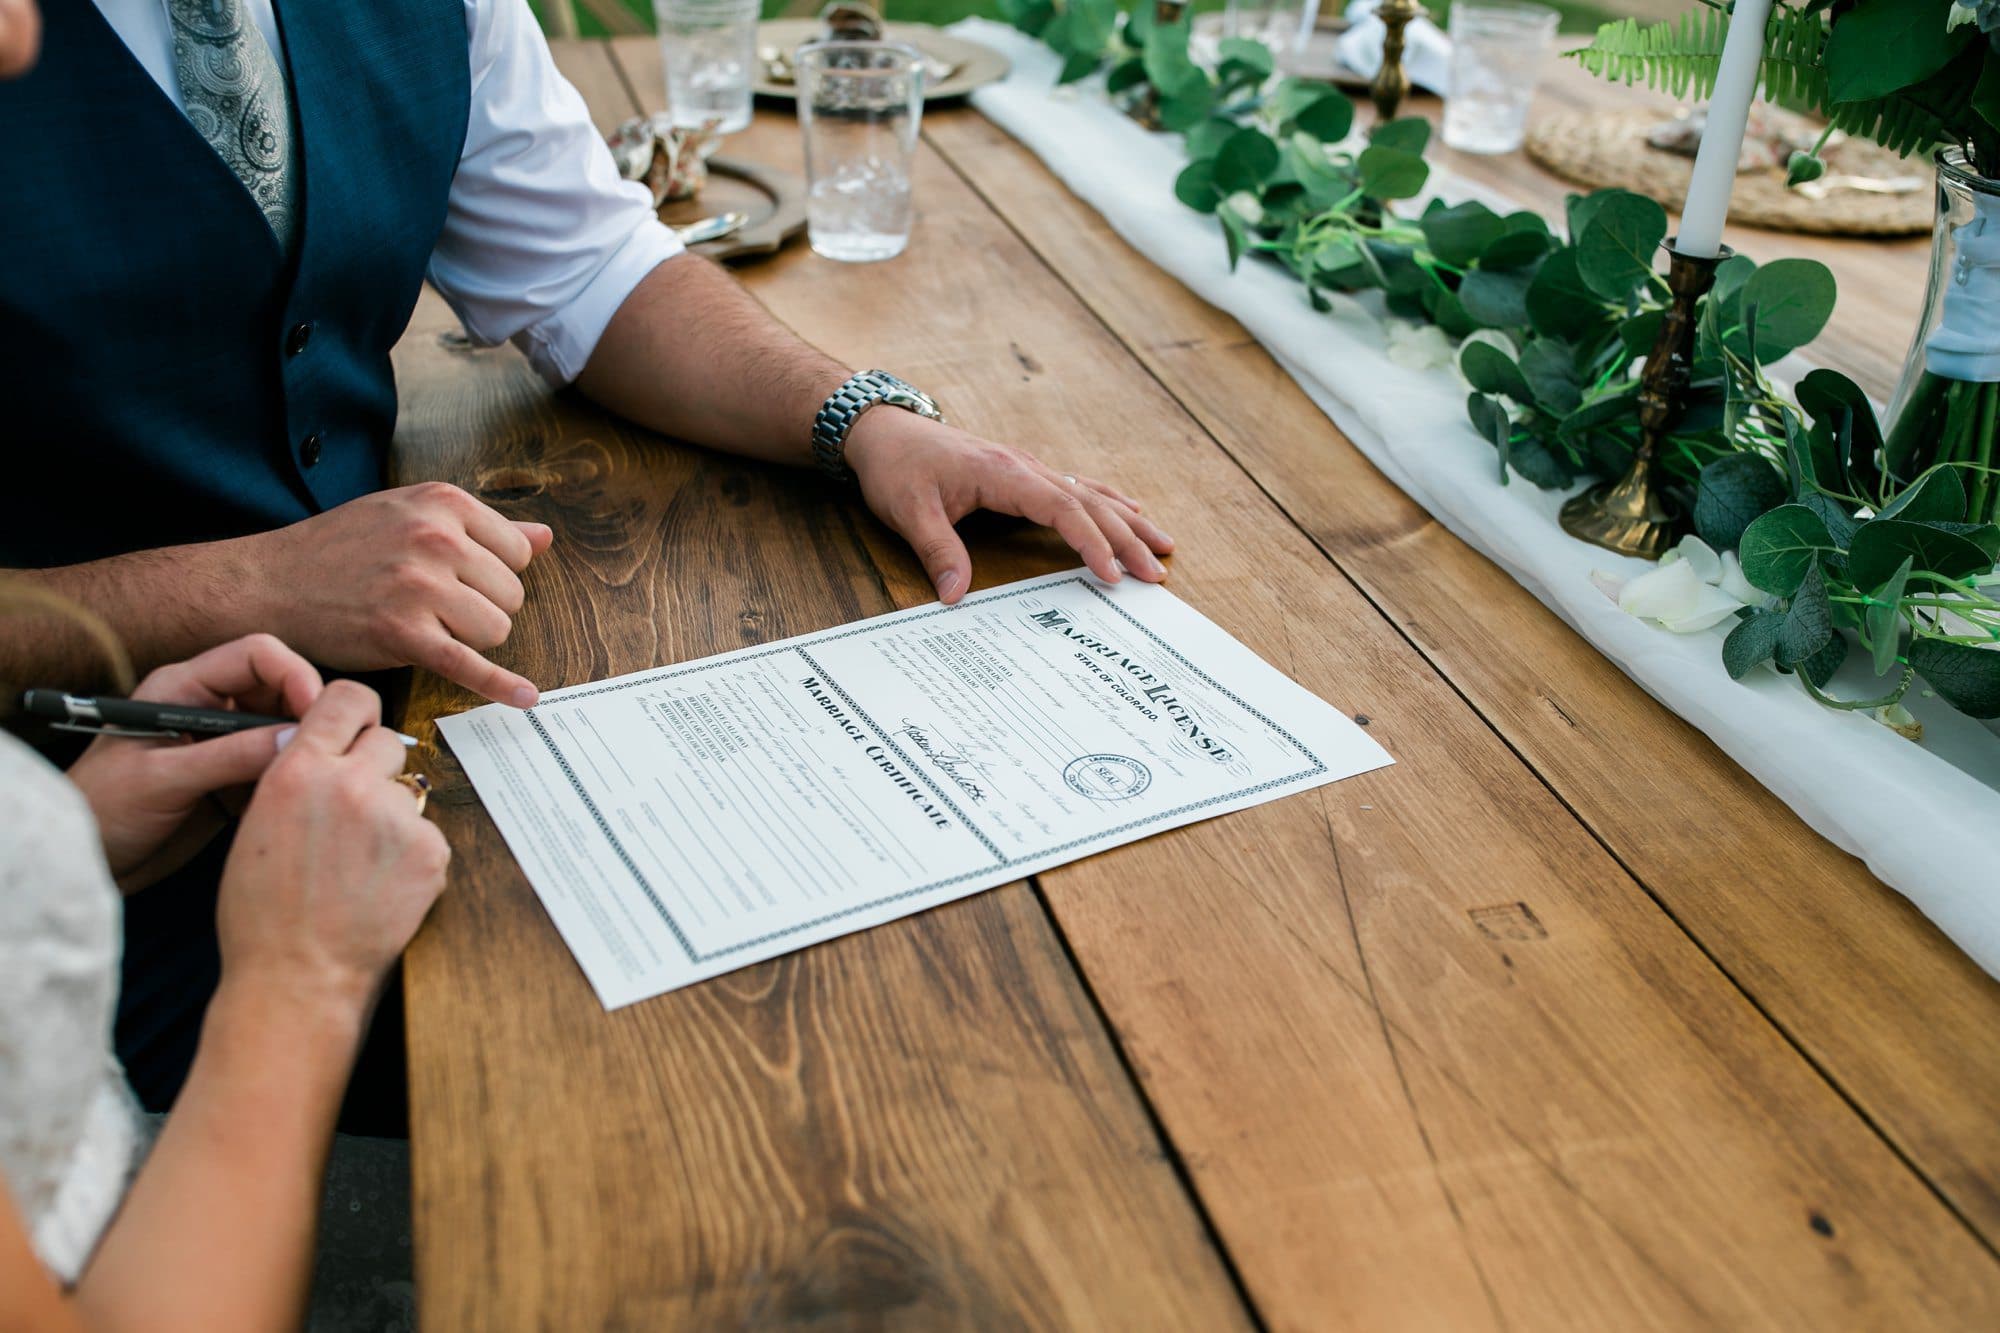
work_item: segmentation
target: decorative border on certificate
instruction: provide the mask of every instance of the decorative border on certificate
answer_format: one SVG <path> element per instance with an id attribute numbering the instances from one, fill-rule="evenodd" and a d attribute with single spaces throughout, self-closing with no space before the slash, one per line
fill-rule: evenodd
<path id="1" fill-rule="evenodd" d="M 1293 774 L 1216 795 L 1052 847 L 1040 848 L 1032 858 L 1008 858 L 989 841 L 912 758 L 833 682 L 828 681 L 859 718 L 925 782 L 939 798 L 996 857 L 995 864 L 877 898 L 705 953 L 696 949 L 620 841 L 560 748 L 531 707 L 524 714 L 617 856 L 680 945 L 691 963 L 699 964 L 892 903 L 930 893 L 1028 861 L 1039 861 L 1211 806 L 1299 782 L 1328 771 L 1326 763 L 1294 735 L 1206 673 L 1081 575 L 1072 578 L 1002 591 L 976 599 L 982 604 L 1010 597 L 1046 592 L 1073 583 L 1084 588 L 1172 659 L 1299 751 L 1310 765 Z M 556 702 L 609 693 L 781 653 L 796 652 L 811 665 L 807 647 L 870 631 L 876 626 L 867 620 L 751 653 L 634 674 L 606 684 L 566 692 Z M 904 617 L 906 623 L 957 610 L 942 605 Z"/>

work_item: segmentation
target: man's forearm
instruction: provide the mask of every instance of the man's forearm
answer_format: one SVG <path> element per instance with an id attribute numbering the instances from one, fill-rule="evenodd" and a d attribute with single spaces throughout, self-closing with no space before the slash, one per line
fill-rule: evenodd
<path id="1" fill-rule="evenodd" d="M 811 462 L 809 426 L 816 411 L 850 373 L 849 368 L 811 346 L 776 319 L 719 265 L 685 254 L 657 266 L 629 295 L 608 326 L 576 384 L 597 402 L 633 421 L 672 436 L 730 452 L 791 465 Z"/>
<path id="2" fill-rule="evenodd" d="M 141 675 L 156 665 L 182 659 L 257 628 L 246 595 L 255 582 L 239 542 L 214 542 L 137 552 L 82 564 L 47 569 L 0 571 L 0 578 L 81 606 L 101 617 L 127 650 Z M 42 598 L 5 599 L 10 611 L 7 634 L 0 636 L 0 679 L 30 684 L 87 689 L 108 679 L 106 652 L 73 617 L 41 604 Z"/>

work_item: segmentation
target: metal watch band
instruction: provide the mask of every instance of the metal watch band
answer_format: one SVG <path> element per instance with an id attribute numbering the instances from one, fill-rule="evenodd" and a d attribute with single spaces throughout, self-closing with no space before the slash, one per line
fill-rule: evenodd
<path id="1" fill-rule="evenodd" d="M 944 419 L 933 398 L 886 371 L 872 369 L 852 375 L 824 403 L 813 420 L 812 449 L 819 467 L 834 479 L 846 481 L 853 477 L 844 460 L 847 438 L 855 422 L 873 405 L 884 403 L 939 421 Z"/>

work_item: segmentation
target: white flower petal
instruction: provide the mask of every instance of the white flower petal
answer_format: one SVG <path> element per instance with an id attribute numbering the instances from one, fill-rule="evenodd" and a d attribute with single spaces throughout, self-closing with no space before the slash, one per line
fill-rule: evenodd
<path id="1" fill-rule="evenodd" d="M 1681 634 L 1693 633 L 1710 628 L 1731 617 L 1743 604 L 1713 586 L 1704 584 L 1700 587 L 1696 607 L 1689 615 L 1673 618 L 1662 618 L 1666 628 Z"/>
<path id="2" fill-rule="evenodd" d="M 1924 734 L 1923 724 L 1902 704 L 1898 702 L 1875 710 L 1873 715 L 1876 720 L 1909 740 L 1922 741 Z"/>
<path id="3" fill-rule="evenodd" d="M 1617 602 L 1627 580 L 1621 576 L 1602 570 L 1593 570 L 1589 576 L 1591 583 L 1611 601 Z"/>
<path id="4" fill-rule="evenodd" d="M 1630 615 L 1664 621 L 1678 620 L 1694 614 L 1700 604 L 1702 591 L 1706 588 L 1685 560 L 1662 565 L 1627 582 L 1618 597 L 1619 607 Z"/>
<path id="5" fill-rule="evenodd" d="M 1720 560 L 1721 571 L 1716 583 L 1721 591 L 1744 605 L 1762 606 L 1769 600 L 1767 595 L 1750 583 L 1744 575 L 1739 558 L 1734 551 L 1721 553 Z"/>
<path id="6" fill-rule="evenodd" d="M 1690 563 L 1698 577 L 1706 583 L 1716 584 L 1722 576 L 1723 570 L 1720 558 L 1711 546 L 1697 536 L 1690 535 L 1683 538 L 1676 548 L 1676 552 Z"/>
<path id="7" fill-rule="evenodd" d="M 1393 319 L 1387 326 L 1387 355 L 1393 363 L 1408 369 L 1425 370 L 1452 366 L 1454 359 L 1454 350 L 1447 335 L 1435 325 L 1420 325 Z"/>
<path id="8" fill-rule="evenodd" d="M 1222 205 L 1247 223 L 1254 226 L 1262 222 L 1264 211 L 1258 196 L 1250 191 L 1237 191 L 1224 200 Z"/>

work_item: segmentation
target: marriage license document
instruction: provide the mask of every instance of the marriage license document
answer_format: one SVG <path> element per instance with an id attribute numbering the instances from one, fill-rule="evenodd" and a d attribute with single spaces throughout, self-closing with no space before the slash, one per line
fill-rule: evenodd
<path id="1" fill-rule="evenodd" d="M 980 891 L 1150 834 L 1289 795 L 1391 763 L 1390 757 L 1347 716 L 1301 688 L 1164 588 L 1129 579 L 1109 586 L 1080 571 L 1034 579 L 775 643 L 561 690 L 526 711 L 492 705 L 440 720 L 443 733 L 605 1007 L 615 1007 Z"/>

